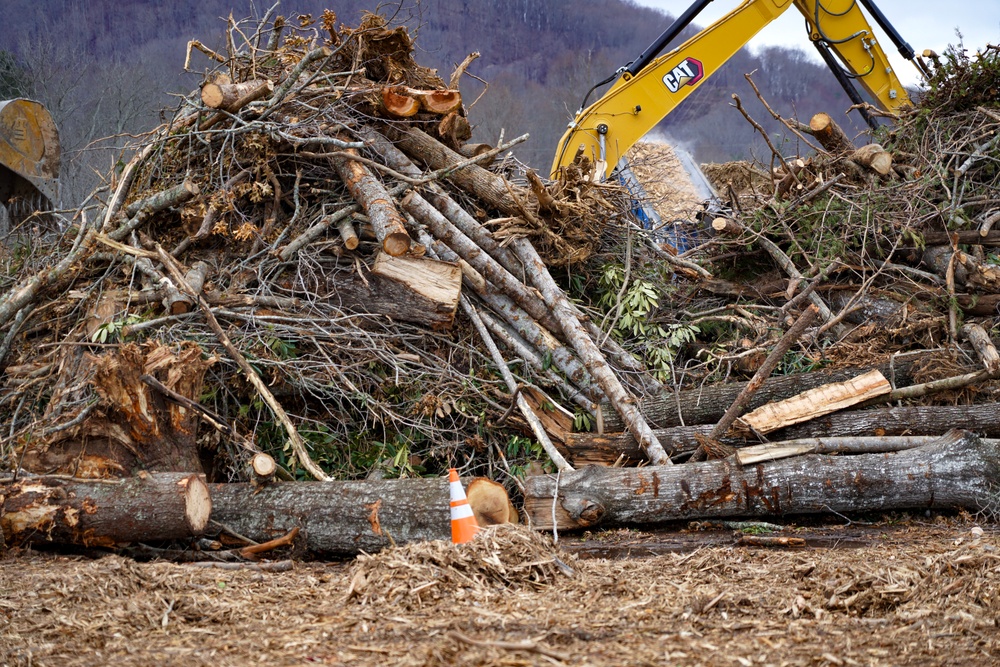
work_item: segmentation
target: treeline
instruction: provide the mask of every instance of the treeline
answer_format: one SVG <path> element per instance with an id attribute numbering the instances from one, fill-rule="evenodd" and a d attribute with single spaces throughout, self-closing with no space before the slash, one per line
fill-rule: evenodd
<path id="1" fill-rule="evenodd" d="M 0 32 L 0 99 L 26 95 L 47 104 L 59 124 L 69 168 L 64 175 L 64 192 L 72 201 L 91 189 L 98 173 L 108 173 L 128 137 L 158 124 L 162 109 L 178 105 L 177 95 L 193 91 L 212 62 L 196 53 L 188 73 L 183 72 L 186 43 L 193 38 L 220 49 L 226 38 L 226 18 L 262 17 L 273 3 L 224 0 L 50 0 L 5 0 L 4 30 Z M 540 169 L 548 168 L 557 141 L 589 88 L 634 58 L 668 26 L 672 17 L 622 0 L 417 0 L 378 4 L 372 0 L 285 0 L 277 11 L 296 23 L 300 14 L 317 16 L 331 4 L 342 24 L 357 25 L 364 11 L 376 9 L 407 24 L 417 36 L 420 63 L 439 68 L 446 79 L 454 66 L 473 50 L 482 54 L 462 84 L 466 104 L 476 104 L 470 113 L 479 141 L 495 142 L 500 137 L 531 132 L 532 139 L 518 152 L 523 160 Z M 750 126 L 732 106 L 731 93 L 740 93 L 748 108 L 770 133 L 779 130 L 756 100 L 743 75 L 751 72 L 766 99 L 781 113 L 807 118 L 819 110 L 840 114 L 850 104 L 827 70 L 798 50 L 766 49 L 753 53 L 744 49 L 663 123 L 661 129 L 703 161 L 721 161 L 751 156 L 763 146 Z"/>

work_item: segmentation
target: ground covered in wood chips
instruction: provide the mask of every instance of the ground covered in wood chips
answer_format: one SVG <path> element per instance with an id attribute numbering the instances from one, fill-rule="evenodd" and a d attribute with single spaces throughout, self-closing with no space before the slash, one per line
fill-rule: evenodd
<path id="1" fill-rule="evenodd" d="M 805 549 L 736 548 L 731 530 L 685 528 L 653 533 L 622 531 L 562 536 L 556 548 L 549 537 L 511 526 L 492 528 L 472 545 L 414 544 L 343 563 L 295 563 L 291 572 L 225 571 L 171 563 L 141 563 L 115 556 L 100 558 L 32 553 L 8 555 L 0 568 L 0 665 L 396 665 L 974 665 L 1000 662 L 1000 529 L 965 517 L 899 518 L 883 517 L 873 525 L 813 526 L 782 531 L 808 540 Z"/>

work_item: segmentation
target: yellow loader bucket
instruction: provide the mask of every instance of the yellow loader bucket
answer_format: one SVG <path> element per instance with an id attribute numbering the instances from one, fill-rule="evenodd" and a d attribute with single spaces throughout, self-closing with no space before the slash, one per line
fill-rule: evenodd
<path id="1" fill-rule="evenodd" d="M 42 104 L 25 98 L 0 102 L 0 205 L 6 206 L 14 220 L 19 219 L 37 210 L 48 210 L 59 202 L 58 179 L 61 153 L 57 128 L 50 115 Z"/>

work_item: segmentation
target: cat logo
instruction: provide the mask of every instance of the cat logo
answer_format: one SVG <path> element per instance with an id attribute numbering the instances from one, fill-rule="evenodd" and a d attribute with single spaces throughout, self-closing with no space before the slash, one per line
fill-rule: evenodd
<path id="1" fill-rule="evenodd" d="M 662 78 L 663 82 L 672 93 L 678 92 L 681 87 L 685 85 L 692 86 L 699 82 L 704 76 L 704 68 L 702 64 L 699 60 L 689 57 L 676 66 Z"/>

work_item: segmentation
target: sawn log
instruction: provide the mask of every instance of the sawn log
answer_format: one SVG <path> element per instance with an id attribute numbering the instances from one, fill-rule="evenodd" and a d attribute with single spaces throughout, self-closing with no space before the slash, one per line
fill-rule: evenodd
<path id="1" fill-rule="evenodd" d="M 418 479 L 277 483 L 259 489 L 250 484 L 215 484 L 210 487 L 213 503 L 212 519 L 255 541 L 263 542 L 282 535 L 297 527 L 301 530 L 299 538 L 309 553 L 330 556 L 354 555 L 361 551 L 374 552 L 389 546 L 419 540 L 450 539 L 450 499 L 447 478 L 416 478 Z"/>
<path id="2" fill-rule="evenodd" d="M 202 534 L 207 526 L 212 506 L 207 485 L 202 476 L 183 473 L 144 473 L 132 478 L 110 481 L 81 480 L 62 477 L 26 477 L 16 481 L 0 482 L 0 529 L 7 546 L 19 546 L 31 543 L 53 543 L 109 547 L 123 543 L 180 539 Z"/>
<path id="3" fill-rule="evenodd" d="M 667 521 L 717 517 L 774 516 L 805 513 L 879 511 L 914 508 L 966 508 L 978 511 L 996 507 L 1000 497 L 1000 441 L 983 439 L 968 432 L 953 430 L 933 444 L 894 453 L 848 456 L 808 455 L 740 468 L 731 458 L 679 466 L 630 469 L 593 467 L 561 475 L 558 484 L 555 475 L 529 477 L 525 483 L 525 512 L 534 528 L 544 530 L 553 528 L 553 497 L 557 497 L 555 513 L 559 529 L 576 529 L 602 525 L 659 523 Z"/>

